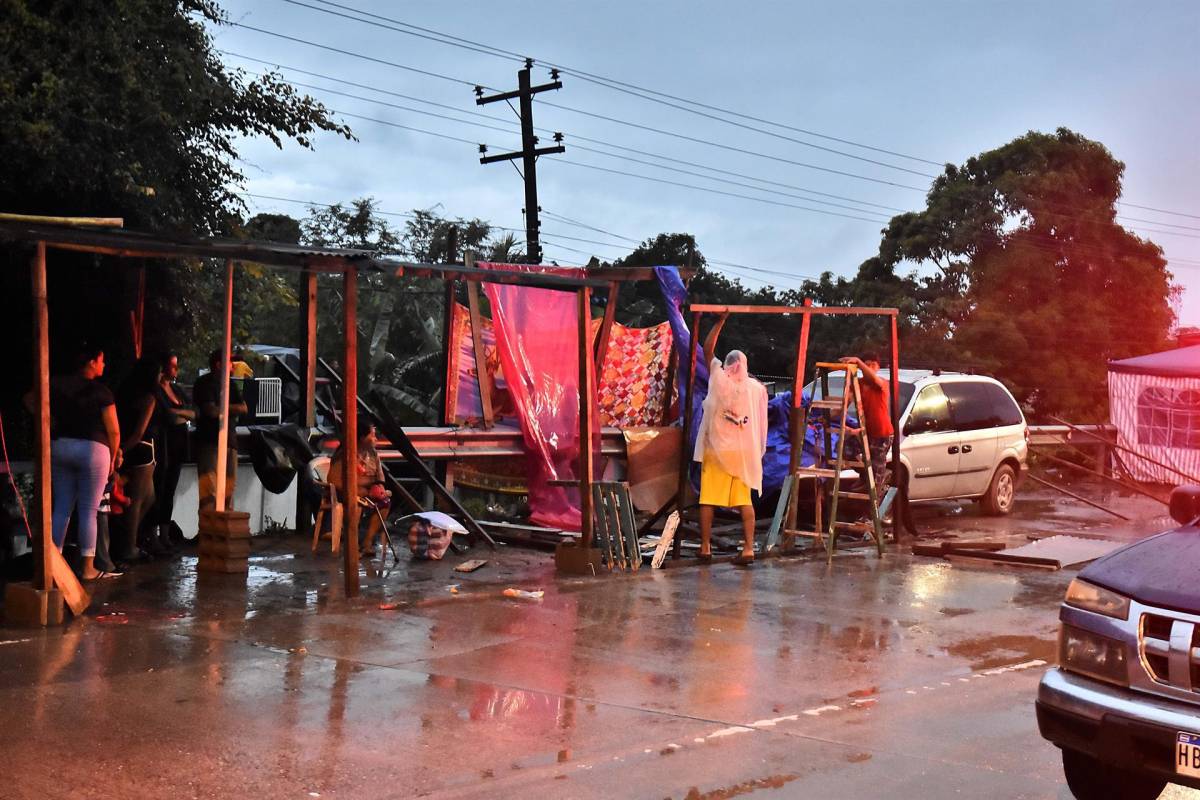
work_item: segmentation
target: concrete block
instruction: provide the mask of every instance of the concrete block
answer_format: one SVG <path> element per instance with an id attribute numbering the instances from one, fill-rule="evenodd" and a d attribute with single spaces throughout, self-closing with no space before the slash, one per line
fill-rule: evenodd
<path id="1" fill-rule="evenodd" d="M 237 558 L 246 559 L 251 553 L 251 544 L 249 538 L 228 538 L 206 534 L 200 534 L 198 554 L 202 556 L 208 555 L 220 558 Z"/>

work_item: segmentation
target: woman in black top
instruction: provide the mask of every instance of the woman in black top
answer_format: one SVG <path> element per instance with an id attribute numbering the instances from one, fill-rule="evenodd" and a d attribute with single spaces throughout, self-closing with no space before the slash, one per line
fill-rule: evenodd
<path id="1" fill-rule="evenodd" d="M 154 476 L 155 492 L 155 504 L 149 520 L 151 525 L 157 528 L 157 539 L 160 545 L 173 550 L 170 532 L 172 521 L 174 500 L 186 452 L 188 435 L 187 421 L 195 419 L 195 411 L 191 409 L 183 390 L 175 383 L 179 370 L 177 354 L 169 353 L 162 357 L 160 363 L 162 370 L 156 394 L 162 419 L 156 446 L 157 463 Z"/>
<path id="2" fill-rule="evenodd" d="M 121 445 L 124 455 L 121 475 L 125 482 L 125 493 L 131 502 L 120 519 L 124 535 L 118 552 L 123 560 L 132 561 L 139 557 L 138 548 L 141 523 L 154 504 L 155 490 L 153 478 L 156 459 L 154 443 L 160 424 L 160 414 L 156 396 L 161 372 L 158 359 L 143 356 L 121 385 L 117 407 L 122 434 Z M 162 548 L 155 546 L 155 542 L 146 542 L 146 550 L 153 554 L 161 554 Z"/>
<path id="3" fill-rule="evenodd" d="M 61 551 L 72 514 L 77 513 L 78 536 L 83 565 L 81 575 L 85 581 L 102 576 L 95 566 L 98 512 L 105 485 L 122 460 L 118 420 L 111 391 L 97 379 L 104 374 L 105 365 L 103 349 L 85 345 L 78 353 L 75 373 L 53 377 L 50 384 L 52 505 L 52 536 L 55 544 Z"/>

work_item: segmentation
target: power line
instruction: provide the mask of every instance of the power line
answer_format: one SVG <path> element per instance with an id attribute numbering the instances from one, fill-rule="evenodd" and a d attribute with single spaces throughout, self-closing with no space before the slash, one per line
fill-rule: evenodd
<path id="1" fill-rule="evenodd" d="M 541 59 L 544 64 L 599 86 L 698 115 L 720 122 L 818 149 L 931 178 L 932 175 L 844 152 L 767 131 L 676 104 L 681 103 L 799 133 L 939 167 L 944 165 L 940 162 L 813 131 L 678 96 Z M 294 5 L 435 42 L 507 59 L 524 59 L 526 56 L 494 46 L 408 23 L 329 0 L 315 0 L 323 5 L 342 9 L 361 16 L 353 16 L 291 0 L 284 0 Z M 1124 202 L 1127 206 L 1169 215 L 1200 219 L 1200 215 L 1191 214 Z M 579 113 L 589 113 L 563 106 L 558 107 Z M 373 20 L 381 20 L 392 24 L 385 25 Z M 671 103 L 659 98 L 677 101 Z"/>
<path id="2" fill-rule="evenodd" d="M 842 200 L 860 205 L 900 212 L 905 209 L 815 190 L 778 181 L 763 178 L 625 146 L 571 132 L 566 132 L 572 139 L 701 169 L 770 185 L 793 189 L 811 195 Z M 218 50 L 223 54 L 277 68 L 416 102 L 491 121 L 499 121 L 508 124 L 518 124 L 514 121 L 498 120 L 489 115 L 460 109 L 451 105 L 314 72 L 292 67 L 226 50 Z M 290 80 L 293 86 L 321 91 L 384 106 L 435 116 L 425 111 L 320 86 Z M 621 158 L 659 168 L 695 175 L 691 172 L 668 167 L 576 145 L 580 149 L 615 158 Z M 508 133 L 506 129 L 447 117 L 440 117 Z M 823 204 L 821 199 L 792 195 L 781 191 L 781 195 Z M 728 183 L 763 191 L 771 191 L 735 182 Z M 549 129 L 538 127 L 539 132 L 550 133 Z M 849 208 L 830 202 L 833 207 Z M 708 176 L 697 176 L 712 180 L 719 180 Z"/>
<path id="3" fill-rule="evenodd" d="M 539 62 L 599 86 L 667 105 L 671 105 L 655 98 L 660 97 L 763 124 L 871 151 L 941 167 L 943 163 L 919 157 L 754 116 L 662 92 L 538 58 Z M 440 43 L 504 58 L 524 60 L 526 56 L 494 46 L 415 25 L 327 0 L 315 0 L 323 5 L 336 7 L 362 16 L 353 17 L 324 9 L 314 9 L 378 27 Z M 401 28 L 390 27 L 362 17 L 385 21 Z M 733 125 L 738 123 L 717 117 L 710 118 Z M 292 0 L 284 0 L 293 4 L 314 8 Z M 647 97 L 636 92 L 643 92 L 657 97 Z M 819 146 L 794 140 L 815 147 Z"/>

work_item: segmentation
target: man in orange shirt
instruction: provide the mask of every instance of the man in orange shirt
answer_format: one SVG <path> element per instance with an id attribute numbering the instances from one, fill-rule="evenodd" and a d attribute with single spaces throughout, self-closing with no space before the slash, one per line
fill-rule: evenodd
<path id="1" fill-rule="evenodd" d="M 865 427 L 870 450 L 869 461 L 875 479 L 876 489 L 881 498 L 884 486 L 883 479 L 893 442 L 894 430 L 890 411 L 889 394 L 889 380 L 879 375 L 880 364 L 878 353 L 869 352 L 860 357 L 845 357 L 839 360 L 857 366 L 863 375 L 859 385 L 862 406 L 859 410 L 860 423 Z"/>

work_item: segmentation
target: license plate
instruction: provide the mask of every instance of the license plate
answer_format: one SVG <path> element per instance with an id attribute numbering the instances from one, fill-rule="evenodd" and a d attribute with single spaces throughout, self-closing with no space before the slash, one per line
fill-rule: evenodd
<path id="1" fill-rule="evenodd" d="M 1178 732 L 1177 737 L 1175 759 L 1175 770 L 1176 774 L 1200 778 L 1200 735 L 1182 732 Z"/>

